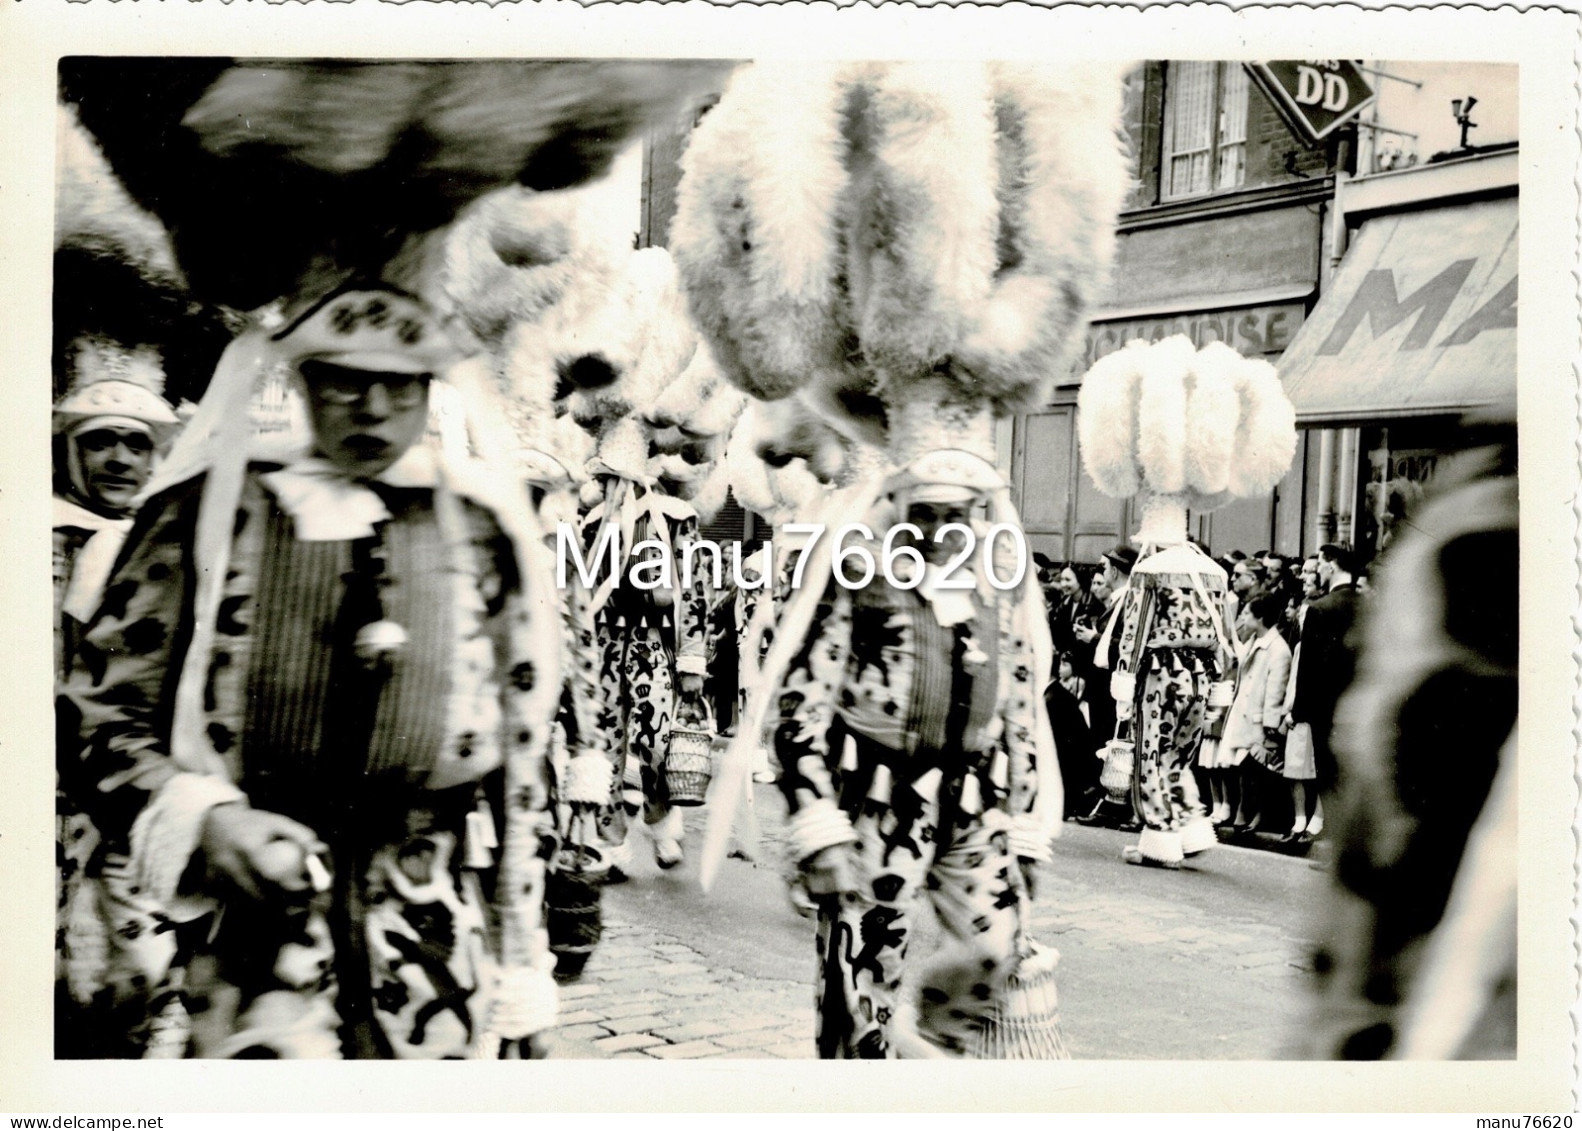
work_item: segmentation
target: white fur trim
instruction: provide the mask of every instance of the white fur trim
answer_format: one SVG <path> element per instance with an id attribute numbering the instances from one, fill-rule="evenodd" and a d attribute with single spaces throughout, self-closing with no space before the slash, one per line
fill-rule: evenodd
<path id="1" fill-rule="evenodd" d="M 1191 819 L 1185 823 L 1180 831 L 1181 850 L 1184 855 L 1194 855 L 1215 847 L 1218 843 L 1213 824 L 1207 816 L 1199 816 Z"/>
<path id="2" fill-rule="evenodd" d="M 220 805 L 246 801 L 237 786 L 222 778 L 196 773 L 177 773 L 153 793 L 134 821 L 129 834 L 129 868 L 137 883 L 149 896 L 168 907 L 173 903 L 179 882 L 201 840 L 205 821 L 210 810 Z"/>
<path id="3" fill-rule="evenodd" d="M 1052 858 L 1049 835 L 1039 813 L 1023 813 L 1011 818 L 1010 846 L 1013 856 L 1045 863 Z"/>
<path id="4" fill-rule="evenodd" d="M 477 1057 L 484 1059 L 497 1059 L 499 1040 L 521 1040 L 555 1026 L 558 1010 L 558 988 L 548 967 L 543 969 L 527 966 L 510 966 L 498 971 L 493 1004 L 486 1030 L 478 1043 Z M 553 966 L 552 956 L 548 965 Z"/>
<path id="5" fill-rule="evenodd" d="M 579 753 L 567 762 L 561 796 L 561 800 L 568 803 L 602 805 L 608 801 L 613 781 L 613 767 L 608 758 L 598 751 Z"/>
<path id="6" fill-rule="evenodd" d="M 1178 863 L 1184 858 L 1181 833 L 1145 828 L 1141 832 L 1137 847 L 1144 857 L 1163 863 Z"/>
<path id="7" fill-rule="evenodd" d="M 798 862 L 805 861 L 823 849 L 837 845 L 853 843 L 858 839 L 848 817 L 830 798 L 816 798 L 805 805 L 789 818 L 787 829 L 787 836 L 792 859 Z"/>

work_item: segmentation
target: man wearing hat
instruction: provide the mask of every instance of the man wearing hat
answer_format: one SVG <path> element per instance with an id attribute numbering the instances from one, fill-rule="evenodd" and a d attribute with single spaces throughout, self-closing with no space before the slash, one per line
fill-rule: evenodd
<path id="1" fill-rule="evenodd" d="M 160 394 L 164 376 L 157 354 L 151 346 L 131 348 L 103 339 L 79 340 L 74 361 L 77 386 L 55 405 L 52 419 L 55 437 L 55 492 L 53 502 L 55 617 L 57 670 L 63 670 L 76 628 L 92 614 L 104 582 L 130 526 L 134 500 L 147 481 L 156 451 L 165 444 L 178 425 L 176 413 Z"/>
<path id="2" fill-rule="evenodd" d="M 160 394 L 164 384 L 163 366 L 153 345 L 131 346 L 97 335 L 85 335 L 72 342 L 68 363 L 73 387 L 54 407 L 54 492 L 52 507 L 55 672 L 58 678 L 66 672 L 79 631 L 97 607 L 104 583 L 132 524 L 135 497 L 147 481 L 155 456 L 178 426 L 178 416 Z M 81 1035 L 71 987 L 81 969 L 66 943 L 84 872 L 99 840 L 91 822 L 66 793 L 57 790 L 58 944 L 57 981 L 61 994 L 57 1025 L 62 1050 L 73 1049 Z"/>
<path id="3" fill-rule="evenodd" d="M 1119 647 L 1119 612 L 1129 588 L 1130 576 L 1139 552 L 1129 545 L 1119 544 L 1101 556 L 1101 575 L 1107 592 L 1104 624 L 1098 628 L 1078 627 L 1078 639 L 1091 646 L 1090 663 L 1084 673 L 1084 695 L 1088 704 L 1092 730 L 1096 742 L 1106 742 L 1116 734 L 1117 718 L 1115 701 L 1110 695 L 1108 673 L 1117 668 Z M 1078 818 L 1080 823 L 1092 825 L 1113 825 L 1129 830 L 1139 827 L 1129 804 L 1125 802 L 1117 804 L 1105 796 L 1085 815 Z"/>
<path id="4" fill-rule="evenodd" d="M 1132 566 L 1098 652 L 1112 673 L 1109 686 L 1119 720 L 1128 725 L 1136 747 L 1131 799 L 1135 814 L 1142 824 L 1139 844 L 1123 849 L 1122 858 L 1128 864 L 1172 868 L 1218 843 L 1202 803 L 1192 767 L 1202 741 L 1207 690 L 1218 677 L 1230 648 L 1223 625 L 1224 578 L 1222 572 L 1206 577 L 1192 571 L 1208 559 L 1200 551 L 1183 561 L 1170 548 L 1142 559 L 1132 550 Z"/>
<path id="5" fill-rule="evenodd" d="M 228 349 L 201 407 L 151 487 L 98 612 L 87 625 L 61 698 L 64 774 L 105 838 L 96 868 L 111 947 L 100 976 L 106 1055 L 447 1058 L 537 1033 L 554 1022 L 554 994 L 540 920 L 548 821 L 545 752 L 560 688 L 557 604 L 531 592 L 546 556 L 523 495 L 423 443 L 431 382 L 461 356 L 422 301 L 387 289 L 332 293 L 273 335 L 251 330 Z M 259 373 L 287 365 L 307 404 L 312 447 L 284 462 L 248 462 L 246 405 Z"/>

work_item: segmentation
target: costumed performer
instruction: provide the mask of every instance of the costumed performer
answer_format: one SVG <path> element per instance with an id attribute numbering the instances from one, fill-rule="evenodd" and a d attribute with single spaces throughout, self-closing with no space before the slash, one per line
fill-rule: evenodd
<path id="1" fill-rule="evenodd" d="M 995 419 L 1037 402 L 1063 364 L 1089 295 L 1102 283 L 1125 179 L 1114 128 L 1120 86 L 1116 75 L 1018 65 L 858 64 L 758 65 L 737 74 L 688 147 L 672 238 L 693 313 L 730 379 L 762 400 L 797 395 L 843 432 L 885 452 L 889 467 L 834 495 L 835 522 L 868 521 L 880 558 L 884 527 L 909 517 L 928 531 L 925 552 L 949 519 L 971 518 L 978 536 L 999 520 L 1020 528 L 995 462 Z M 1017 927 L 1028 899 L 1020 865 L 1047 859 L 1061 804 L 1058 773 L 1041 699 L 1051 660 L 1046 610 L 1029 569 L 1004 592 L 991 585 L 987 563 L 972 566 L 961 591 L 941 585 L 936 558 L 908 588 L 872 579 L 851 591 L 833 580 L 830 537 L 814 549 L 800 590 L 785 609 L 746 724 L 728 754 L 717 789 L 728 799 L 732 774 L 744 771 L 759 724 L 772 714 L 799 886 L 818 908 L 818 1051 L 822 1058 L 967 1053 L 984 1027 L 996 993 L 1018 964 Z M 899 993 L 913 902 L 925 894 L 945 925 L 947 944 L 917 979 L 921 1005 L 912 1009 Z M 701 877 L 708 881 L 724 813 L 712 812 Z"/>
<path id="2" fill-rule="evenodd" d="M 554 853 L 545 752 L 560 688 L 557 622 L 544 549 L 525 498 L 508 481 L 423 444 L 431 382 L 459 359 L 447 329 L 412 295 L 379 288 L 332 291 L 274 332 L 251 330 L 230 346 L 193 421 L 154 482 L 60 697 L 69 781 L 105 837 L 94 873 L 113 945 L 100 972 L 109 1024 L 127 1056 L 436 1058 L 500 1054 L 502 1041 L 531 1040 L 554 1023 L 555 993 L 540 919 L 545 859 Z M 249 397 L 263 372 L 283 360 L 294 371 L 311 419 L 312 450 L 287 463 L 246 463 Z"/>
<path id="3" fill-rule="evenodd" d="M 599 821 L 613 883 L 629 877 L 633 864 L 633 835 L 639 822 L 650 831 L 656 864 L 666 870 L 682 864 L 684 829 L 680 808 L 672 805 L 663 767 L 676 717 L 701 715 L 705 681 L 710 569 L 681 569 L 699 535 L 697 510 L 671 493 L 649 472 L 654 429 L 644 418 L 691 361 L 699 340 L 683 306 L 673 262 L 665 250 L 651 247 L 627 256 L 614 292 L 607 332 L 591 332 L 584 338 L 585 362 L 613 375 L 609 384 L 582 387 L 571 397 L 571 414 L 597 441 L 582 496 L 584 551 L 594 572 L 589 605 L 601 654 L 599 728 L 610 737 L 617 772 L 612 796 Z"/>
<path id="4" fill-rule="evenodd" d="M 1111 496 L 1140 495 L 1141 525 L 1133 539 L 1140 551 L 1122 598 L 1110 687 L 1121 727 L 1129 724 L 1134 747 L 1133 806 L 1144 825 L 1138 844 L 1122 850 L 1128 864 L 1170 868 L 1218 844 L 1192 770 L 1202 741 L 1206 702 L 1233 655 L 1225 624 L 1227 581 L 1224 570 L 1187 538 L 1186 517 L 1271 489 L 1287 471 L 1296 445 L 1294 410 L 1270 364 L 1244 358 L 1219 342 L 1198 351 L 1180 335 L 1152 344 L 1137 340 L 1097 361 L 1084 378 L 1078 401 L 1079 440 L 1084 463 L 1100 491 Z M 1099 648 L 1096 663 L 1109 660 L 1109 648 Z"/>

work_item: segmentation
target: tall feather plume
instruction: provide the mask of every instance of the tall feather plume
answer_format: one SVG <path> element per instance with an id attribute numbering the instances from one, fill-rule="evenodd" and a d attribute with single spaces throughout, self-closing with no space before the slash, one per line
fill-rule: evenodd
<path id="1" fill-rule="evenodd" d="M 1235 433 L 1240 417 L 1240 403 L 1232 368 L 1223 363 L 1221 349 L 1235 358 L 1234 352 L 1217 342 L 1201 351 L 1190 370 L 1185 430 L 1189 440 L 1185 455 L 1186 476 L 1202 499 L 1193 505 L 1196 510 L 1211 510 L 1228 501 L 1231 469 L 1235 455 Z"/>
<path id="2" fill-rule="evenodd" d="M 579 326 L 573 337 L 582 356 L 600 358 L 616 375 L 611 383 L 581 390 L 576 396 L 601 417 L 647 413 L 688 366 L 699 340 L 687 311 L 674 261 L 664 248 L 648 248 L 629 254 L 622 265 L 612 301 L 604 306 L 599 316 Z"/>
<path id="3" fill-rule="evenodd" d="M 1084 378 L 1078 397 L 1078 432 L 1084 465 L 1103 494 L 1124 498 L 1142 491 L 1158 496 L 1169 496 L 1196 511 L 1211 511 L 1234 497 L 1251 497 L 1270 490 L 1288 470 L 1296 447 L 1295 412 L 1272 366 L 1260 359 L 1246 359 L 1222 343 L 1211 343 L 1198 352 L 1185 336 L 1177 335 L 1155 343 L 1135 341 L 1097 361 Z"/>
<path id="4" fill-rule="evenodd" d="M 1186 376 L 1194 360 L 1194 351 L 1190 339 L 1177 335 L 1155 344 L 1151 349 L 1139 352 L 1140 374 L 1137 390 L 1137 455 L 1144 479 L 1154 492 L 1175 495 L 1187 490 Z"/>
<path id="5" fill-rule="evenodd" d="M 720 101 L 697 126 L 684 157 L 670 242 L 686 284 L 691 309 L 725 373 L 745 391 L 767 400 L 785 396 L 821 370 L 841 368 L 845 362 L 844 334 L 836 309 L 841 247 L 833 216 L 848 176 L 842 165 L 841 112 L 846 93 L 839 65 L 765 63 L 742 69 L 733 76 Z"/>
<path id="6" fill-rule="evenodd" d="M 1296 450 L 1295 408 L 1284 391 L 1274 367 L 1262 359 L 1241 359 L 1235 372 L 1242 403 L 1242 417 L 1237 429 L 1235 443 L 1236 457 L 1232 463 L 1230 486 L 1231 492 L 1244 497 L 1260 494 L 1273 488 L 1289 469 Z"/>
<path id="7" fill-rule="evenodd" d="M 226 313 L 193 300 L 173 253 L 169 234 L 156 217 L 135 203 L 109 165 L 98 143 L 81 124 L 74 106 L 57 105 L 55 244 L 52 296 L 53 366 L 57 395 L 72 386 L 110 376 L 128 379 L 172 400 L 199 397 L 233 331 Z"/>
<path id="8" fill-rule="evenodd" d="M 749 403 L 737 421 L 727 441 L 723 461 L 732 493 L 744 508 L 762 514 L 769 512 L 777 503 L 771 479 L 772 470 L 760 455 L 760 446 L 769 432 L 770 423 L 762 408 L 765 402 L 756 400 Z"/>
<path id="9" fill-rule="evenodd" d="M 1137 392 L 1141 377 L 1136 351 L 1146 346 L 1138 341 L 1100 358 L 1084 376 L 1077 399 L 1077 429 L 1079 446 L 1085 468 L 1100 492 L 1108 496 L 1122 498 L 1135 494 L 1142 486 L 1141 468 L 1136 455 L 1138 441 Z"/>
<path id="10" fill-rule="evenodd" d="M 1114 247 L 1114 220 L 1130 183 L 1118 124 L 1123 83 L 1115 68 L 1103 64 L 1051 66 L 996 62 L 989 65 L 998 129 L 999 261 L 988 300 L 976 310 L 976 327 L 956 353 L 960 365 L 986 393 L 1014 411 L 1044 404 L 1054 380 L 1066 371 L 1082 333 L 1088 301 L 1106 285 Z"/>
<path id="11" fill-rule="evenodd" d="M 602 186 L 543 193 L 514 187 L 484 196 L 462 214 L 447 237 L 438 284 L 446 302 L 485 346 L 496 347 L 514 323 L 571 325 L 608 299 L 623 249 L 619 233 L 590 219 L 591 205 L 601 199 Z"/>
<path id="12" fill-rule="evenodd" d="M 997 264 L 997 217 L 994 115 L 987 71 L 979 64 L 907 63 L 884 68 L 868 95 L 861 125 L 849 133 L 852 183 L 848 255 L 855 327 L 865 358 L 878 374 L 880 388 L 947 365 L 976 322 L 976 312 L 987 302 Z"/>
<path id="13" fill-rule="evenodd" d="M 784 413 L 785 401 L 769 402 L 752 400 L 738 419 L 727 443 L 723 462 L 731 491 L 743 507 L 765 517 L 773 527 L 793 520 L 828 492 L 827 484 L 809 468 L 806 455 L 792 455 L 792 449 L 804 446 L 794 437 L 784 434 L 789 420 L 797 419 Z"/>
<path id="14" fill-rule="evenodd" d="M 651 445 L 659 451 L 650 461 L 651 473 L 666 480 L 673 490 L 692 503 L 706 520 L 724 505 L 730 482 L 722 464 L 727 436 L 747 403 L 746 395 L 728 385 L 714 363 L 707 345 L 700 342 L 685 370 L 663 392 L 645 416 L 652 437 Z"/>
<path id="15" fill-rule="evenodd" d="M 155 217 L 135 203 L 110 168 L 98 143 L 83 127 L 74 106 L 58 104 L 56 115 L 57 133 L 55 235 L 55 247 L 80 247 L 112 256 L 136 268 L 143 276 L 177 285 L 181 279 L 167 231 Z"/>
<path id="16" fill-rule="evenodd" d="M 517 452 L 531 470 L 547 454 L 568 469 L 580 467 L 585 458 L 556 424 L 564 401 L 576 387 L 575 377 L 593 374 L 605 381 L 615 375 L 602 367 L 583 364 L 585 326 L 609 315 L 628 240 L 610 214 L 610 185 L 599 182 L 554 193 L 513 188 L 490 194 L 470 207 L 447 234 L 437 285 L 443 303 L 479 340 L 488 356 L 492 387 L 517 438 Z"/>
<path id="17" fill-rule="evenodd" d="M 547 60 L 327 63 L 299 60 L 74 56 L 61 61 L 62 97 L 74 104 L 132 196 L 170 228 L 178 260 L 198 297 L 248 310 L 290 294 L 318 294 L 348 277 L 375 278 L 420 291 L 422 249 L 474 199 L 512 184 L 549 192 L 601 177 L 622 147 L 716 86 L 733 64 L 715 61 Z"/>
<path id="18" fill-rule="evenodd" d="M 757 66 L 740 71 L 698 129 L 685 159 L 672 242 L 694 315 L 728 377 L 756 397 L 777 399 L 797 392 L 849 436 L 883 441 L 896 403 L 937 396 L 941 373 L 959 388 L 952 396 L 999 414 L 1038 402 L 1057 375 L 1089 301 L 1106 279 L 1126 174 L 1116 128 L 1121 84 L 1119 73 L 1026 65 L 848 63 Z"/>

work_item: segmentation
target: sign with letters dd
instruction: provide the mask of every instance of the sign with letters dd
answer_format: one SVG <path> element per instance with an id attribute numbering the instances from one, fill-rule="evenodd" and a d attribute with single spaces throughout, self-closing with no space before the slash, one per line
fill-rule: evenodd
<path id="1" fill-rule="evenodd" d="M 1246 64 L 1247 70 L 1257 80 L 1294 128 L 1312 142 L 1319 141 L 1356 115 L 1375 98 L 1375 92 L 1356 62 L 1349 60 L 1290 60 Z"/>

